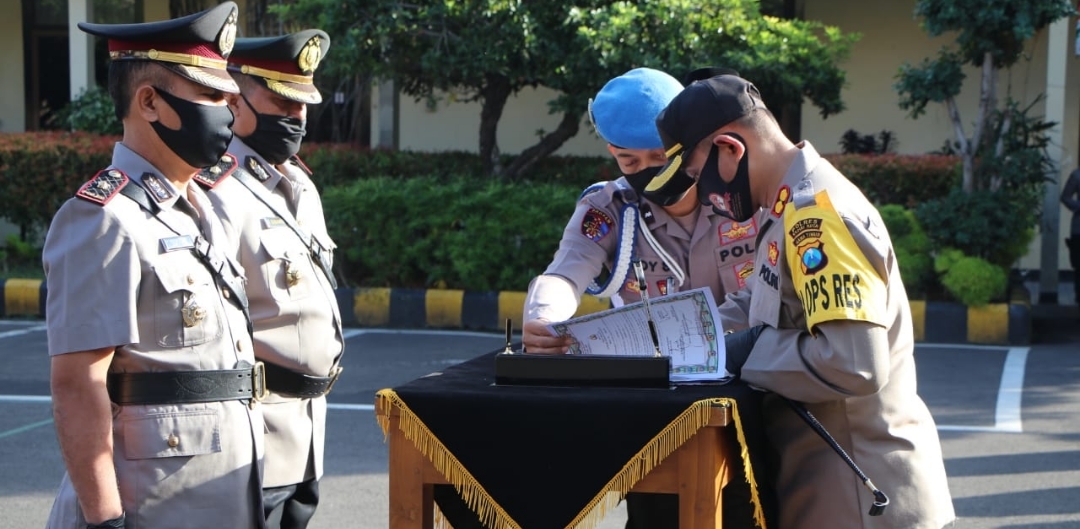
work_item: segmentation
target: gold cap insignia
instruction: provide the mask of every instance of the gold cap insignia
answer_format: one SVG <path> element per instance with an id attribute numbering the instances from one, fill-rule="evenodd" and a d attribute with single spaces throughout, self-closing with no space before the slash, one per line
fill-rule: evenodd
<path id="1" fill-rule="evenodd" d="M 228 18 L 219 35 L 218 44 L 222 57 L 228 57 L 234 47 L 237 31 L 236 20 L 237 22 L 237 11 L 234 9 Z"/>
<path id="2" fill-rule="evenodd" d="M 304 46 L 299 55 L 298 60 L 299 69 L 306 75 L 311 75 L 317 68 L 321 59 L 321 52 L 320 37 L 316 36 L 310 39 Z"/>

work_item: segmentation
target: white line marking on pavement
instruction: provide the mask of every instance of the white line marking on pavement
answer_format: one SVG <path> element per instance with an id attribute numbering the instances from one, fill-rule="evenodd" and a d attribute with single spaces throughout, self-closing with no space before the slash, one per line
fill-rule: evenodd
<path id="1" fill-rule="evenodd" d="M 365 334 L 394 334 L 409 335 L 462 336 L 492 338 L 498 338 L 505 335 L 494 332 L 489 332 L 450 330 L 442 330 L 420 329 L 416 330 L 400 329 L 381 329 L 373 328 L 357 329 L 345 329 L 343 332 L 344 339 L 348 339 Z"/>
<path id="2" fill-rule="evenodd" d="M 21 320 L 17 319 L 7 320 L 0 319 L 0 325 L 14 326 L 23 325 L 27 325 L 35 322 L 33 320 Z"/>
<path id="3" fill-rule="evenodd" d="M 1026 362 L 1030 347 L 1015 347 L 1008 349 L 1000 382 L 995 412 L 995 423 L 993 427 L 987 427 L 952 425 L 938 425 L 938 431 L 946 431 L 989 432 L 994 433 L 1022 433 L 1022 421 L 1021 417 L 1023 385 L 1026 367 Z"/>
<path id="4" fill-rule="evenodd" d="M 0 332 L 0 339 L 22 335 L 46 330 L 48 328 L 44 325 L 39 325 L 22 329 Z"/>
<path id="5" fill-rule="evenodd" d="M 374 411 L 374 405 L 370 404 L 355 404 L 333 403 L 327 403 L 327 409 L 340 410 L 369 411 Z"/>
<path id="6" fill-rule="evenodd" d="M 0 395 L 0 403 L 50 403 L 52 397 L 48 396 L 12 395 Z"/>
<path id="7" fill-rule="evenodd" d="M 53 419 L 49 419 L 26 425 L 8 431 L 0 432 L 0 438 L 11 436 L 27 431 L 53 423 Z"/>

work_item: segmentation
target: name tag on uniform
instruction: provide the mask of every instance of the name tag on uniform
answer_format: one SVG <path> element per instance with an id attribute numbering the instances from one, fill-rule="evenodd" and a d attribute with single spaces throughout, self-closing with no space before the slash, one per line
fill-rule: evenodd
<path id="1" fill-rule="evenodd" d="M 194 238 L 190 235 L 179 236 L 160 239 L 161 245 L 164 252 L 170 252 L 178 250 L 189 249 L 194 248 Z"/>
<path id="2" fill-rule="evenodd" d="M 268 229 L 282 227 L 286 227 L 286 224 L 284 220 L 278 217 L 263 217 L 261 221 L 263 229 Z"/>

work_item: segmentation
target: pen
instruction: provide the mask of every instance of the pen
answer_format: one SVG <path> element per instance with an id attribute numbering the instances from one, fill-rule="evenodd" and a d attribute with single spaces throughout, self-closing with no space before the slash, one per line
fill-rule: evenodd
<path id="1" fill-rule="evenodd" d="M 659 344 L 658 332 L 653 318 L 652 318 L 647 289 L 643 267 L 640 260 L 634 260 L 633 265 L 637 279 L 641 297 L 647 318 L 647 322 L 650 334 L 654 347 L 654 356 L 658 357 L 662 356 Z"/>

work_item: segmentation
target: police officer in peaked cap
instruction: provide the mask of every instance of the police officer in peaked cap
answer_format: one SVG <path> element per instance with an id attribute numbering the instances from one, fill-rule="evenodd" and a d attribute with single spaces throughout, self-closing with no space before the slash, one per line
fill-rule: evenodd
<path id="1" fill-rule="evenodd" d="M 268 528 L 306 528 L 317 507 L 323 466 L 327 394 L 341 372 L 340 361 L 344 345 L 332 271 L 333 242 L 328 235 L 321 202 L 310 172 L 296 155 L 305 132 L 307 105 L 322 101 L 313 81 L 314 72 L 329 49 L 330 39 L 324 31 L 313 29 L 276 37 L 238 39 L 227 65 L 241 92 L 226 97 L 236 118 L 229 153 L 239 161 L 240 168 L 215 184 L 209 194 L 237 244 L 233 254 L 245 270 L 253 319 L 255 354 L 266 366 L 269 395 L 262 407 L 266 424 L 263 495 Z"/>
<path id="2" fill-rule="evenodd" d="M 122 140 L 115 145 L 111 165 L 94 175 L 60 209 L 51 222 L 42 256 L 48 285 L 46 316 L 56 430 L 66 470 L 46 527 L 59 529 L 118 528 L 263 527 L 260 476 L 264 425 L 259 401 L 266 396 L 264 371 L 254 358 L 241 270 L 226 251 L 225 231 L 204 190 L 191 183 L 206 165 L 222 173 L 233 120 L 223 94 L 239 90 L 226 71 L 226 59 L 235 43 L 237 6 L 230 1 L 203 12 L 169 21 L 122 25 L 78 24 L 81 30 L 107 38 L 110 57 L 109 90 L 125 132 Z"/>

